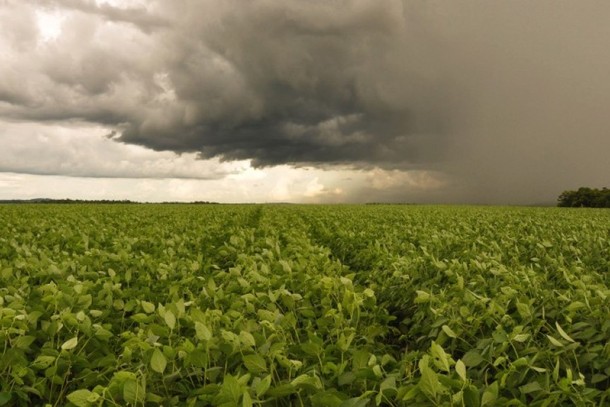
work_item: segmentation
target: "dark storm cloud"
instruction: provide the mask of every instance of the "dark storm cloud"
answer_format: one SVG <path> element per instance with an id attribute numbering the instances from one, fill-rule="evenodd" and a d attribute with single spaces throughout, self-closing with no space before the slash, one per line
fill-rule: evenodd
<path id="1" fill-rule="evenodd" d="M 4 88 L 24 73 L 17 72 L 0 87 L 0 94 L 11 95 L 3 99 L 12 104 L 3 109 L 4 116 L 30 120 L 78 119 L 114 125 L 122 132 L 119 141 L 143 145 L 154 149 L 181 152 L 199 151 L 203 157 L 221 156 L 225 159 L 252 159 L 257 166 L 285 163 L 345 163 L 395 165 L 414 165 L 436 159 L 438 150 L 426 147 L 443 137 L 443 124 L 446 120 L 441 95 L 434 89 L 435 83 L 427 72 L 405 66 L 406 58 L 421 58 L 416 50 L 406 50 L 404 40 L 408 30 L 401 1 L 276 2 L 264 1 L 238 2 L 215 1 L 149 2 L 147 9 L 134 7 L 123 10 L 89 1 L 67 0 L 46 0 L 41 3 L 48 10 L 72 11 L 64 23 L 62 36 L 54 43 L 46 46 L 33 61 L 32 84 L 21 90 L 21 100 Z M 126 23 L 132 27 L 107 27 L 103 21 Z"/>
<path id="2" fill-rule="evenodd" d="M 141 143 L 154 148 L 187 151 L 198 148 L 205 157 L 220 155 L 229 159 L 253 158 L 256 164 L 265 165 L 284 163 L 378 162 L 407 163 L 427 158 L 413 136 L 422 132 L 432 139 L 441 135 L 436 128 L 418 122 L 421 116 L 430 116 L 429 123 L 441 123 L 443 111 L 419 112 L 422 102 L 410 103 L 431 95 L 433 90 L 422 80 L 417 91 L 407 89 L 403 96 L 391 89 L 412 78 L 403 69 L 404 52 L 402 39 L 406 32 L 402 3 L 397 1 L 281 2 L 254 1 L 245 3 L 217 3 L 215 18 L 203 22 L 194 5 L 185 25 L 187 32 L 178 32 L 172 43 L 179 45 L 168 71 L 178 100 L 184 101 L 188 113 L 171 119 L 171 126 L 148 126 L 144 123 L 132 123 L 120 139 L 126 142 Z"/>
<path id="3" fill-rule="evenodd" d="M 5 1 L 0 3 L 0 47 L 4 48 L 3 58 L 9 62 L 0 68 L 0 117 L 16 120 L 84 120 L 107 125 L 119 131 L 113 140 L 176 152 L 199 152 L 203 158 L 252 159 L 255 165 L 294 164 L 350 164 L 354 166 L 433 170 L 449 174 L 459 185 L 447 190 L 447 200 L 494 202 L 530 202 L 552 198 L 563 189 L 583 185 L 600 186 L 608 182 L 610 107 L 610 54 L 606 51 L 610 40 L 610 3 L 603 1 L 441 1 L 375 0 L 253 1 L 199 0 L 127 2 L 124 8 L 82 0 L 51 0 L 25 2 Z M 36 10 L 65 13 L 62 35 L 56 40 L 41 45 L 35 28 Z M 400 200 L 400 191 L 391 194 Z"/>

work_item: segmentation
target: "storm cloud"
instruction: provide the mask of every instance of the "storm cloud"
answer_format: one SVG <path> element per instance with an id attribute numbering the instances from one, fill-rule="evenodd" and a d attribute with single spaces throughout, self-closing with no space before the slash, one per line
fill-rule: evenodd
<path id="1" fill-rule="evenodd" d="M 610 80 L 609 27 L 610 3 L 603 1 L 481 1 L 338 0 L 286 1 L 166 0 L 134 1 L 52 0 L 30 1 L 5 0 L 0 3 L 0 51 L 0 118 L 11 121 L 56 123 L 78 121 L 102 125 L 117 131 L 112 141 L 179 153 L 196 153 L 203 159 L 250 160 L 255 167 L 280 165 L 332 167 L 336 165 L 367 169 L 432 171 L 453 180 L 443 199 L 449 201 L 527 203 L 552 200 L 561 190 L 582 185 L 601 186 L 608 181 L 610 141 Z M 61 15 L 61 35 L 44 37 L 36 24 L 45 14 Z M 389 200 L 400 200 L 404 191 L 394 186 L 388 189 Z"/>
<path id="2" fill-rule="evenodd" d="M 220 156 L 226 159 L 253 159 L 255 166 L 288 163 L 371 163 L 414 164 L 435 158 L 439 150 L 427 146 L 440 140 L 446 119 L 433 70 L 418 68 L 422 57 L 416 48 L 408 49 L 409 28 L 402 1 L 275 2 L 265 1 L 239 2 L 214 1 L 148 2 L 146 8 L 121 10 L 81 0 L 43 1 L 48 12 L 69 10 L 62 24 L 62 35 L 54 41 L 39 44 L 35 33 L 23 33 L 10 44 L 17 67 L 8 68 L 2 84 L 3 116 L 31 120 L 82 120 L 115 125 L 121 131 L 118 140 L 161 150 L 201 153 L 202 157 Z M 30 5 L 17 6 L 24 19 L 34 19 L 36 10 Z M 25 89 L 18 79 L 26 70 L 29 80 Z M 4 26 L 5 39 L 15 30 Z"/>

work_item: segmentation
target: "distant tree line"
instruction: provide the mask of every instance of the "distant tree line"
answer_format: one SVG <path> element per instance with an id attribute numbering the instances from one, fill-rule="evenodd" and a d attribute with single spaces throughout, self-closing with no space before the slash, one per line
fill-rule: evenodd
<path id="1" fill-rule="evenodd" d="M 6 200 L 0 200 L 0 204 L 123 204 L 148 204 L 140 202 L 128 200 L 90 200 L 68 199 L 33 198 L 35 199 L 22 200 L 18 199 Z M 202 201 L 184 202 L 175 202 L 161 202 L 164 204 L 179 204 L 183 205 L 187 204 L 196 205 L 202 205 L 217 204 L 217 202 Z"/>
<path id="2" fill-rule="evenodd" d="M 61 199 L 39 198 L 33 198 L 35 199 L 19 200 L 21 199 L 5 200 L 0 200 L 0 203 L 32 204 L 137 204 L 138 202 L 127 200 L 91 200 L 69 199 Z"/>
<path id="3" fill-rule="evenodd" d="M 601 189 L 582 187 L 575 191 L 565 191 L 558 197 L 558 206 L 563 207 L 583 207 L 606 208 L 610 208 L 610 189 L 605 188 Z"/>

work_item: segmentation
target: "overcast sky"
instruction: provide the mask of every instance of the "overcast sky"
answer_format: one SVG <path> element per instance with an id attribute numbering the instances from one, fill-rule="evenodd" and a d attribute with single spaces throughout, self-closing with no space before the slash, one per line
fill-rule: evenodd
<path id="1" fill-rule="evenodd" d="M 248 202 L 419 202 L 521 204 L 553 203 L 561 191 L 581 186 L 610 187 L 610 3 L 606 0 L 179 0 L 0 0 L 0 199 L 46 197 L 57 198 Z"/>

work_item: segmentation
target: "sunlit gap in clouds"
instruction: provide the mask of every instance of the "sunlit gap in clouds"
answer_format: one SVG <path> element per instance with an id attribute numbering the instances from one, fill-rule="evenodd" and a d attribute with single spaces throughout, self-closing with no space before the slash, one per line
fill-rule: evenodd
<path id="1" fill-rule="evenodd" d="M 147 0 L 95 0 L 97 7 L 107 5 L 112 7 L 128 9 L 129 8 L 145 7 L 147 4 Z"/>
<path id="2" fill-rule="evenodd" d="M 57 10 L 48 10 L 44 9 L 42 10 L 36 10 L 36 16 L 37 24 L 41 39 L 44 42 L 49 42 L 57 39 L 61 35 L 62 29 L 62 24 L 66 16 Z"/>

